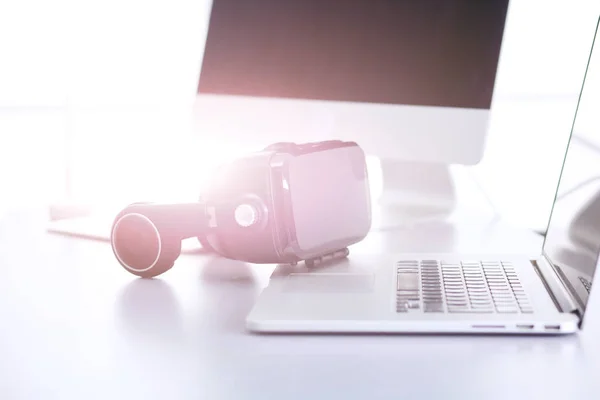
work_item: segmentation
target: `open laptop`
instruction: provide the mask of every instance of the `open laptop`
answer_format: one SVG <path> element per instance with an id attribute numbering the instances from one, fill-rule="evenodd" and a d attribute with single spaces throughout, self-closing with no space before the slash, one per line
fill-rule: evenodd
<path id="1" fill-rule="evenodd" d="M 407 333 L 411 332 L 460 333 L 568 334 L 581 330 L 597 264 L 600 247 L 600 230 L 581 230 L 577 223 L 583 215 L 595 215 L 585 211 L 590 205 L 589 198 L 577 203 L 576 196 L 567 199 L 556 195 L 541 255 L 536 260 L 523 257 L 480 255 L 462 257 L 448 255 L 420 254 L 368 258 L 354 257 L 329 267 L 273 277 L 259 297 L 246 322 L 249 330 L 259 332 L 348 332 Z M 565 177 L 590 172 L 578 171 L 572 138 L 577 129 L 578 114 L 592 112 L 600 119 L 594 107 L 585 107 L 585 83 L 592 66 L 600 68 L 600 50 L 594 56 L 594 38 L 559 182 L 557 194 L 567 191 Z M 587 225 L 600 225 L 600 214 L 597 221 L 586 221 Z"/>

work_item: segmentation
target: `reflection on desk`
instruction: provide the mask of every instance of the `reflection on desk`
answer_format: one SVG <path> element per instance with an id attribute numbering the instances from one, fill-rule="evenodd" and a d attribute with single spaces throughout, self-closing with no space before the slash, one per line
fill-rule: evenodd
<path id="1" fill-rule="evenodd" d="M 96 399 L 115 398 L 140 399 L 257 399 L 272 398 L 303 399 L 317 395 L 321 398 L 394 398 L 429 399 L 433 398 L 492 399 L 543 397 L 552 398 L 594 398 L 600 389 L 596 376 L 600 361 L 598 302 L 590 301 L 590 317 L 584 333 L 565 338 L 386 335 L 253 335 L 245 331 L 245 318 L 261 290 L 267 285 L 275 266 L 246 264 L 201 254 L 183 254 L 173 269 L 156 280 L 140 280 L 119 267 L 107 243 L 46 234 L 44 212 L 25 211 L 12 213 L 0 222 L 0 266 L 4 275 L 0 282 L 0 355 L 0 397 L 10 399 Z M 381 245 L 373 235 L 362 250 L 367 253 L 386 247 L 402 251 L 427 251 L 436 247 L 460 251 L 539 252 L 540 236 L 475 218 L 445 225 L 425 224 L 401 231 Z"/>

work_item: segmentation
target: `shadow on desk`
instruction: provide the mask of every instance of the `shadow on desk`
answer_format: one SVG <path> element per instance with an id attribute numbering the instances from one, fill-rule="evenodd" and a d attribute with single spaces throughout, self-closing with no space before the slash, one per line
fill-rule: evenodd
<path id="1" fill-rule="evenodd" d="M 193 295 L 186 308 L 179 299 L 180 294 L 176 291 L 165 278 L 144 279 L 138 278 L 128 283 L 120 293 L 117 303 L 117 328 L 131 338 L 165 343 L 184 340 L 187 329 L 210 329 L 220 331 L 232 331 L 241 332 L 245 330 L 245 319 L 261 289 L 258 285 L 250 266 L 245 263 L 215 256 L 203 261 L 197 288 L 192 288 Z"/>
<path id="2" fill-rule="evenodd" d="M 168 283 L 160 279 L 135 279 L 123 289 L 117 301 L 117 327 L 133 338 L 144 338 L 158 341 L 165 340 L 170 341 L 180 339 L 183 334 L 184 317 L 182 308 L 174 291 Z"/>

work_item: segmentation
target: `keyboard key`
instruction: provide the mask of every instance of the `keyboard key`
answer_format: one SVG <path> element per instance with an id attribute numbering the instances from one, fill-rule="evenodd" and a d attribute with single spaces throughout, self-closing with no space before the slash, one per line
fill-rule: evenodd
<path id="1" fill-rule="evenodd" d="M 448 311 L 448 312 L 453 313 L 467 313 L 471 311 L 467 308 L 450 308 L 449 306 Z"/>
<path id="2" fill-rule="evenodd" d="M 497 304 L 517 304 L 517 302 L 510 298 L 500 298 L 494 297 L 493 301 Z"/>
<path id="3" fill-rule="evenodd" d="M 491 304 L 493 299 L 482 297 L 480 298 L 470 298 L 471 304 Z"/>
<path id="4" fill-rule="evenodd" d="M 472 303 L 485 302 L 487 303 L 493 301 L 487 296 L 470 296 L 470 299 Z"/>
<path id="5" fill-rule="evenodd" d="M 513 307 L 517 307 L 517 303 L 513 301 L 504 301 L 494 300 L 493 302 L 496 306 L 501 307 L 509 307 L 507 306 Z"/>
<path id="6" fill-rule="evenodd" d="M 505 300 L 515 301 L 515 298 L 511 295 L 510 294 L 504 295 L 495 295 L 493 293 L 491 297 L 496 301 Z"/>
<path id="7" fill-rule="evenodd" d="M 496 307 L 496 311 L 499 313 L 517 313 L 519 310 L 518 311 L 516 307 Z"/>
<path id="8" fill-rule="evenodd" d="M 510 292 L 500 292 L 492 290 L 491 293 L 492 297 L 505 298 L 514 299 L 515 298 L 513 294 Z"/>
<path id="9" fill-rule="evenodd" d="M 467 284 L 467 288 L 469 292 L 478 290 L 487 292 L 488 289 L 486 285 L 484 284 Z"/>
<path id="10" fill-rule="evenodd" d="M 469 302 L 469 300 L 468 299 L 463 297 L 464 298 L 458 297 L 454 298 L 450 298 L 446 297 L 446 300 L 447 304 L 458 304 L 456 303 L 464 304 L 468 304 Z"/>
<path id="11" fill-rule="evenodd" d="M 485 289 L 471 289 L 473 290 L 468 290 L 468 295 L 472 297 L 490 297 L 490 296 L 489 292 Z"/>
<path id="12" fill-rule="evenodd" d="M 492 296 L 503 297 L 508 297 L 513 298 L 514 296 L 512 292 L 510 291 L 501 290 L 503 291 L 497 290 L 491 290 L 491 292 Z"/>
<path id="13" fill-rule="evenodd" d="M 489 287 L 497 290 L 498 289 L 502 289 L 509 290 L 510 288 L 510 286 L 505 282 L 496 282 L 492 281 L 487 283 Z"/>
<path id="14" fill-rule="evenodd" d="M 472 284 L 486 284 L 486 280 L 481 278 L 477 278 L 465 277 L 465 283 Z"/>
<path id="15" fill-rule="evenodd" d="M 420 308 L 420 302 L 417 300 L 409 300 L 407 303 L 407 307 L 410 309 L 416 309 Z"/>
<path id="16" fill-rule="evenodd" d="M 486 290 L 469 290 L 468 293 L 469 296 L 474 297 L 484 297 L 488 298 L 491 296 L 489 292 Z"/>
<path id="17" fill-rule="evenodd" d="M 508 297 L 513 298 L 513 294 L 511 292 L 507 291 L 499 291 L 491 290 L 491 295 L 495 297 Z"/>
<path id="18" fill-rule="evenodd" d="M 454 294 L 448 294 L 447 292 L 446 296 L 446 300 L 448 301 L 452 301 L 461 300 L 467 301 L 468 297 L 465 295 L 460 293 Z"/>
<path id="19" fill-rule="evenodd" d="M 419 278 L 417 274 L 405 273 L 398 273 L 397 280 L 397 290 L 408 290 L 412 289 L 414 290 L 418 289 L 419 285 Z"/>
<path id="20" fill-rule="evenodd" d="M 476 309 L 493 309 L 494 307 L 494 305 L 490 303 L 479 303 L 481 304 L 474 303 L 476 304 L 471 304 L 471 308 Z"/>
<path id="21" fill-rule="evenodd" d="M 468 306 L 469 306 L 467 302 L 447 302 L 448 309 L 449 308 L 468 308 Z"/>
<path id="22" fill-rule="evenodd" d="M 464 279 L 465 281 L 476 282 L 486 282 L 486 280 L 484 277 L 472 275 L 465 275 Z"/>
<path id="23" fill-rule="evenodd" d="M 412 301 L 420 301 L 420 298 L 418 297 L 397 297 L 396 300 L 397 303 Z"/>
<path id="24" fill-rule="evenodd" d="M 476 306 L 472 308 L 472 310 L 476 311 L 495 312 L 495 309 L 493 305 L 488 305 L 484 306 Z"/>
<path id="25" fill-rule="evenodd" d="M 515 301 L 511 299 L 493 299 L 494 304 L 495 304 L 499 306 L 505 306 L 509 305 L 513 306 L 517 306 L 518 303 Z"/>

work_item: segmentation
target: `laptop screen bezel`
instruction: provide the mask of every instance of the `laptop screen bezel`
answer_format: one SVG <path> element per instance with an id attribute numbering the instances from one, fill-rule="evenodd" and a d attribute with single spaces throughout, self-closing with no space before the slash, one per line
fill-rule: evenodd
<path id="1" fill-rule="evenodd" d="M 591 287 L 586 304 L 583 304 L 571 283 L 565 276 L 557 263 L 553 262 L 552 258 L 546 250 L 548 235 L 559 194 L 559 190 L 572 140 L 582 99 L 591 62 L 592 59 L 600 25 L 600 16 L 597 22 L 592 41 L 580 91 L 568 140 L 556 188 L 555 195 L 547 225 L 546 232 L 542 249 L 542 253 L 553 269 L 567 291 L 577 306 L 578 311 L 580 318 L 579 327 L 582 328 L 586 309 L 590 299 L 594 280 L 597 275 L 596 272 L 600 264 L 600 254 L 596 254 L 596 263 L 593 275 L 591 277 Z"/>

